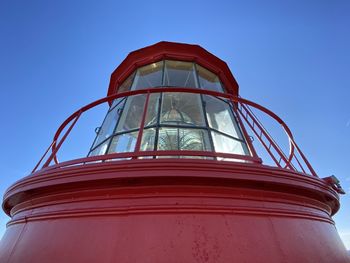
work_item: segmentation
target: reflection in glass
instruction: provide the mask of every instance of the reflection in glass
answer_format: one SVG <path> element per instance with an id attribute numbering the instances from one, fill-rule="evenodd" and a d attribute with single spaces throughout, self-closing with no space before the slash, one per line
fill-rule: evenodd
<path id="1" fill-rule="evenodd" d="M 108 146 L 110 140 L 108 140 L 90 152 L 88 156 L 104 155 Z"/>
<path id="2" fill-rule="evenodd" d="M 117 152 L 117 153 L 126 152 L 130 152 L 134 151 L 137 139 L 138 131 L 137 132 L 133 132 L 119 135 L 114 136 L 112 140 L 111 144 L 108 150 L 108 153 L 112 153 Z"/>
<path id="3" fill-rule="evenodd" d="M 125 100 L 125 97 L 121 97 L 121 98 L 116 99 L 113 101 L 111 106 L 109 110 L 110 111 L 117 105 L 122 101 Z"/>
<path id="4" fill-rule="evenodd" d="M 223 99 L 208 95 L 179 92 L 161 92 L 159 93 L 149 93 L 149 98 L 141 140 L 140 151 L 168 150 L 211 151 L 244 155 L 250 154 L 230 104 Z M 205 68 L 191 62 L 164 60 L 141 67 L 136 70 L 119 86 L 118 93 L 133 90 L 138 90 L 163 86 L 170 87 L 198 88 L 220 92 L 225 92 L 218 76 Z M 99 155 L 109 153 L 118 153 L 134 151 L 138 137 L 147 95 L 142 94 L 117 99 L 113 101 L 112 105 L 101 126 L 89 156 Z M 187 158 L 206 158 L 211 159 L 214 157 L 198 157 L 192 156 L 186 157 L 178 155 L 164 157 Z M 147 156 L 139 158 L 153 158 L 153 156 Z"/>
<path id="5" fill-rule="evenodd" d="M 135 74 L 135 72 L 133 72 L 121 85 L 118 89 L 118 93 L 120 93 L 125 92 L 130 90 Z"/>
<path id="6" fill-rule="evenodd" d="M 161 124 L 182 125 L 187 125 L 204 126 L 205 124 L 200 95 L 196 94 L 186 93 L 164 93 L 163 96 L 162 106 L 161 113 Z"/>
<path id="7" fill-rule="evenodd" d="M 217 75 L 213 73 L 205 68 L 197 64 L 196 66 L 199 80 L 200 85 L 201 89 L 203 89 L 210 90 L 218 92 L 223 92 L 223 87 L 222 89 L 221 83 Z"/>
<path id="8" fill-rule="evenodd" d="M 198 87 L 195 74 L 194 68 L 194 64 L 190 62 L 174 61 L 167 60 L 165 61 L 164 84 L 166 86 L 184 87 L 189 88 L 196 88 Z"/>
<path id="9" fill-rule="evenodd" d="M 140 68 L 137 71 L 134 82 L 132 88 L 132 90 L 136 90 L 162 86 L 162 77 L 163 65 L 163 61 L 158 62 L 150 64 Z"/>
<path id="10" fill-rule="evenodd" d="M 146 96 L 142 94 L 143 95 L 137 95 L 129 97 L 128 97 L 124 107 L 122 115 L 117 128 L 117 132 L 126 131 L 130 130 L 137 129 L 139 128 L 144 109 L 144 107 Z"/>
<path id="11" fill-rule="evenodd" d="M 156 129 L 152 128 L 148 129 L 145 129 L 143 132 L 141 144 L 140 149 L 142 151 L 152 151 L 154 150 L 155 140 Z"/>
<path id="12" fill-rule="evenodd" d="M 198 88 L 220 92 L 225 92 L 218 76 L 200 65 L 189 62 L 170 60 L 166 60 L 153 63 L 139 68 L 128 77 L 118 88 L 118 93 L 125 92 L 131 90 L 136 90 L 157 87 L 166 86 L 190 88 Z"/>
<path id="13" fill-rule="evenodd" d="M 97 137 L 94 143 L 93 147 L 94 147 L 112 135 L 119 118 L 120 117 L 121 109 L 122 108 L 124 103 L 119 100 L 119 104 L 110 110 L 107 115 L 101 127 L 99 128 Z M 116 99 L 115 102 L 117 101 Z"/>
<path id="14" fill-rule="evenodd" d="M 150 94 L 148 105 L 145 122 L 145 127 L 153 125 L 157 123 L 158 112 L 159 104 L 160 93 L 154 93 Z"/>
<path id="15" fill-rule="evenodd" d="M 204 151 L 210 151 L 211 149 L 207 132 L 206 130 L 198 129 L 171 128 L 159 128 L 158 145 L 158 150 L 181 150 Z"/>
<path id="16" fill-rule="evenodd" d="M 230 108 L 229 104 L 222 100 L 216 98 L 212 96 L 205 95 L 204 98 L 206 107 L 206 113 L 209 125 L 212 128 L 236 138 L 242 139 L 242 136 L 238 126 Z"/>
<path id="17" fill-rule="evenodd" d="M 235 154 L 244 155 L 249 155 L 249 151 L 244 143 L 228 137 L 212 131 L 211 133 L 212 135 L 215 151 L 218 152 Z"/>

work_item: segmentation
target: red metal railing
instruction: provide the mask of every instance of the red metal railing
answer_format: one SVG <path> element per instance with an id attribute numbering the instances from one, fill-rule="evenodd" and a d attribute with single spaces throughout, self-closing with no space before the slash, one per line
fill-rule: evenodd
<path id="1" fill-rule="evenodd" d="M 140 146 L 150 94 L 164 92 L 176 92 L 202 94 L 226 99 L 230 101 L 235 105 L 234 109 L 237 114 L 240 123 L 243 127 L 244 136 L 249 136 L 245 130 L 243 121 L 249 126 L 272 159 L 279 168 L 292 170 L 306 174 L 317 176 L 312 167 L 296 143 L 290 130 L 286 124 L 275 114 L 266 108 L 258 104 L 245 99 L 228 94 L 205 90 L 186 88 L 163 87 L 157 88 L 131 91 L 113 95 L 100 99 L 85 106 L 75 112 L 64 121 L 57 131 L 52 142 L 31 173 L 36 171 L 51 149 L 51 153 L 47 158 L 41 169 L 55 169 L 75 165 L 80 165 L 94 162 L 119 159 L 136 159 L 140 157 L 155 156 L 197 156 L 213 158 L 227 158 L 245 161 L 259 165 L 263 162 L 257 155 L 251 142 L 247 137 L 247 142 L 253 156 L 239 155 L 235 154 L 204 151 L 170 150 L 172 151 L 141 151 Z M 109 103 L 118 98 L 131 96 L 141 94 L 146 94 L 146 100 L 138 137 L 136 143 L 135 151 L 124 153 L 115 153 L 76 159 L 60 163 L 58 162 L 57 155 L 62 145 L 72 130 L 83 113 L 103 103 Z M 260 110 L 272 118 L 280 124 L 284 130 L 289 140 L 289 145 L 290 149 L 288 154 L 284 153 L 283 151 L 264 127 L 250 107 Z M 66 129 L 61 139 L 60 138 L 62 131 Z M 298 165 L 297 168 L 293 163 L 294 159 Z M 300 160 L 297 156 L 296 153 L 300 155 Z M 49 165 L 54 161 L 55 165 Z"/>

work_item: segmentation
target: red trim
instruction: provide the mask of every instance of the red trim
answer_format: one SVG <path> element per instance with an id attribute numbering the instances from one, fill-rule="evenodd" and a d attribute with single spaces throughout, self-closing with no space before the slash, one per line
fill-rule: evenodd
<path id="1" fill-rule="evenodd" d="M 73 128 L 80 117 L 82 113 L 82 111 L 79 111 L 77 115 L 75 117 L 73 122 L 68 129 L 56 147 L 56 143 L 58 139 L 58 136 L 57 138 L 54 142 L 52 146 L 52 153 L 50 157 L 48 159 L 43 166 L 43 167 L 47 167 L 54 158 L 56 164 L 60 162 L 57 160 L 57 156 L 56 154 L 67 137 L 72 129 Z"/>
<path id="2" fill-rule="evenodd" d="M 331 208 L 333 215 L 339 208 L 339 201 L 337 193 L 326 181 L 289 170 L 262 165 L 251 164 L 247 163 L 223 162 L 212 160 L 188 159 L 156 159 L 137 160 L 131 160 L 112 162 L 102 162 L 76 166 L 76 165 L 43 169 L 18 181 L 7 190 L 4 196 L 3 207 L 4 211 L 9 213 L 14 204 L 10 199 L 22 202 L 21 198 L 27 199 L 29 195 L 20 193 L 27 192 L 32 192 L 36 189 L 43 189 L 49 186 L 61 186 L 65 184 L 75 184 L 93 182 L 91 185 L 99 186 L 98 181 L 106 181 L 107 185 L 111 186 L 111 179 L 116 181 L 125 180 L 125 184 L 129 184 L 131 178 L 143 178 L 148 181 L 154 178 L 164 179 L 169 185 L 169 177 L 176 177 L 176 185 L 184 177 L 191 178 L 193 185 L 193 180 L 197 179 L 202 181 L 211 178 L 218 183 L 222 181 L 225 187 L 229 186 L 228 181 L 232 181 L 232 186 L 236 187 L 243 184 L 261 188 L 265 191 L 272 188 L 279 193 L 283 192 L 287 193 L 286 188 L 290 189 L 291 196 L 295 196 L 300 195 L 317 199 L 328 204 Z M 209 185 L 213 185 L 212 181 Z"/>
<path id="3" fill-rule="evenodd" d="M 302 254 L 299 261 L 303 263 L 303 258 L 310 258 L 312 262 L 347 262 L 331 216 L 339 210 L 339 199 L 337 193 L 326 181 L 285 170 L 265 166 L 205 160 L 183 159 L 177 161 L 166 159 L 150 159 L 99 163 L 49 170 L 24 178 L 13 185 L 6 191 L 3 201 L 3 209 L 11 217 L 6 234 L 1 241 L 0 255 L 12 262 L 83 262 L 87 259 L 92 262 L 142 262 L 146 258 L 150 261 L 167 261 L 181 253 L 180 262 L 230 262 L 239 255 L 237 262 L 256 262 L 256 256 L 250 256 L 260 242 L 259 258 L 263 262 L 295 262 L 296 253 Z M 43 243 L 55 248 L 43 251 Z M 324 255 L 331 255 L 324 261 L 319 259 Z M 276 239 L 283 250 L 276 249 Z M 151 234 L 151 239 L 146 236 L 144 229 Z M 16 246 L 18 239 L 24 242 Z M 129 258 L 137 250 L 136 257 Z M 332 260 L 334 254 L 338 260 Z M 123 244 L 118 247 L 112 244 Z M 176 251 L 172 255 L 167 252 Z"/>
<path id="4" fill-rule="evenodd" d="M 238 109 L 233 108 L 234 111 L 238 121 L 238 125 L 239 125 L 242 131 L 244 138 L 246 138 L 246 141 L 249 149 L 253 157 L 258 157 L 258 156 L 254 147 L 253 146 L 252 142 L 242 121 L 237 110 Z"/>
<path id="5" fill-rule="evenodd" d="M 138 157 L 155 156 L 195 156 L 219 158 L 227 158 L 240 160 L 245 161 L 251 163 L 255 163 L 260 165 L 263 161 L 258 157 L 254 157 L 243 155 L 216 152 L 206 151 L 201 151 L 179 150 L 161 150 L 156 151 L 140 151 L 136 152 L 114 153 L 108 154 L 81 158 L 63 162 L 50 166 L 39 171 L 47 171 L 53 169 L 61 168 L 70 166 L 75 165 L 83 165 L 89 163 L 93 163 L 98 161 L 115 160 L 119 159 L 120 160 L 127 158 L 137 159 Z"/>
<path id="6" fill-rule="evenodd" d="M 159 61 L 165 59 L 172 59 L 184 61 L 190 61 L 195 62 L 211 71 L 219 76 L 227 92 L 235 96 L 238 96 L 238 84 L 226 63 L 201 47 L 197 45 L 192 45 L 179 43 L 167 42 L 163 41 L 153 45 L 131 52 L 115 70 L 111 76 L 107 97 L 116 94 L 116 89 L 136 68 Z"/>
<path id="7" fill-rule="evenodd" d="M 296 156 L 294 152 L 294 148 L 297 150 L 312 175 L 317 177 L 317 175 L 308 161 L 297 145 L 293 138 L 293 136 L 287 125 L 275 114 L 266 108 L 260 105 L 242 98 L 228 94 L 205 90 L 186 88 L 162 87 L 162 88 L 138 90 L 125 92 L 124 93 L 116 94 L 100 99 L 83 107 L 74 113 L 64 121 L 55 134 L 51 148 L 52 152 L 49 158 L 51 161 L 52 159 L 57 163 L 56 158 L 57 148 L 64 142 L 65 136 L 60 141 L 58 146 L 55 146 L 61 133 L 69 123 L 82 113 L 100 104 L 111 101 L 117 98 L 130 96 L 140 94 L 147 94 L 165 92 L 177 92 L 201 94 L 212 95 L 212 96 L 225 98 L 230 100 L 234 103 L 238 103 L 242 105 L 248 105 L 257 109 L 265 113 L 277 121 L 281 125 L 289 139 L 291 148 L 288 159 L 286 161 L 286 167 L 296 171 L 294 167 L 290 165 L 292 160 Z M 95 157 L 83 158 L 62 163 L 66 165 L 82 164 L 86 162 L 101 160 L 136 157 L 142 156 L 175 155 L 201 156 L 231 158 L 245 160 L 255 163 L 261 164 L 261 159 L 254 156 L 253 157 L 247 156 L 208 152 L 173 151 L 166 153 L 163 151 L 152 151 L 150 152 L 141 152 L 110 155 Z M 44 164 L 43 171 L 48 164 L 49 166 L 49 160 Z M 42 159 L 45 157 L 46 153 L 45 154 Z M 75 124 L 73 123 L 71 127 Z"/>
<path id="8" fill-rule="evenodd" d="M 56 141 L 53 141 L 47 149 L 39 161 L 34 168 L 31 173 L 34 173 L 37 169 L 43 160 L 44 158 L 52 147 L 54 146 L 52 145 L 56 143 Z"/>
<path id="9" fill-rule="evenodd" d="M 137 141 L 135 147 L 135 151 L 136 153 L 140 152 L 140 147 L 143 135 L 144 128 L 146 116 L 147 114 L 148 105 L 149 101 L 150 93 L 148 92 L 146 96 L 147 96 L 146 99 L 144 106 L 144 108 L 140 125 L 139 133 L 137 139 Z M 137 158 L 136 156 L 132 158 Z"/>

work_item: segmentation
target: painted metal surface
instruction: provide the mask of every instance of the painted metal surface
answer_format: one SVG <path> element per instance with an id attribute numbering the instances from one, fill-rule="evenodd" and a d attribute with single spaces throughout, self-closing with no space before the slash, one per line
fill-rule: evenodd
<path id="1" fill-rule="evenodd" d="M 49 148 L 53 151 L 48 157 L 42 168 L 47 168 L 53 160 L 56 165 L 50 168 L 57 168 L 58 164 L 60 166 L 76 164 L 82 164 L 99 160 L 114 159 L 130 157 L 155 156 L 177 155 L 198 156 L 218 157 L 238 159 L 252 162 L 261 163 L 261 159 L 257 155 L 249 139 L 247 141 L 253 156 L 246 156 L 227 153 L 211 152 L 181 151 L 140 151 L 137 148 L 135 152 L 123 153 L 116 153 L 108 154 L 107 159 L 104 155 L 77 159 L 59 164 L 57 157 L 59 149 L 82 114 L 87 111 L 103 103 L 109 103 L 117 98 L 125 97 L 142 94 L 146 94 L 148 99 L 150 94 L 164 92 L 177 92 L 209 95 L 230 100 L 238 106 L 238 112 L 250 127 L 260 127 L 260 133 L 257 137 L 262 144 L 266 138 L 269 142 L 269 146 L 265 145 L 267 152 L 272 156 L 271 146 L 276 149 L 277 155 L 274 159 L 278 168 L 283 166 L 280 165 L 282 159 L 285 163 L 284 167 L 296 171 L 302 170 L 303 173 L 317 176 L 311 165 L 298 146 L 294 139 L 289 127 L 285 124 L 283 120 L 274 113 L 266 108 L 258 104 L 240 97 L 235 96 L 228 94 L 205 90 L 197 90 L 189 88 L 169 87 L 161 87 L 163 88 L 136 90 L 113 95 L 100 99 L 85 106 L 79 109 L 66 119 L 58 129 Z M 281 128 L 285 131 L 289 144 L 290 148 L 288 157 L 280 151 L 278 146 L 265 129 L 261 127 L 258 120 L 250 112 L 248 106 L 254 107 L 268 115 L 281 125 Z M 300 168 L 299 170 L 290 163 L 295 158 L 299 164 Z M 48 152 L 47 150 L 44 155 L 32 171 L 34 173 Z M 304 169 L 295 153 L 299 153 L 306 167 Z M 142 124 L 140 128 L 142 131 L 144 122 L 145 113 L 141 121 Z M 61 132 L 67 129 L 64 134 L 61 139 Z M 140 133 L 138 140 L 140 140 L 143 133 Z M 147 106 L 146 104 L 145 111 L 146 112 Z M 245 108 L 245 112 L 241 111 Z M 308 173 L 304 171 L 308 169 Z M 242 125 L 244 129 L 244 122 Z"/>
<path id="2" fill-rule="evenodd" d="M 320 179 L 276 168 L 236 163 L 199 160 L 187 160 L 155 159 L 103 163 L 54 169 L 40 175 L 24 178 L 9 189 L 4 200 L 4 210 L 12 216 L 5 235 L 0 244 L 0 262 L 223 262 L 347 262 L 346 251 L 337 233 L 331 216 L 339 207 L 337 193 Z"/>
<path id="3" fill-rule="evenodd" d="M 238 96 L 238 85 L 225 63 L 199 46 L 165 42 L 160 43 L 131 53 L 112 75 L 107 97 L 103 98 L 83 107 L 74 113 L 60 126 L 47 150 L 33 170 L 32 174 L 20 180 L 10 187 L 5 194 L 2 206 L 4 211 L 11 217 L 4 236 L 0 242 L 0 263 L 47 262 L 251 262 L 324 262 L 341 263 L 350 261 L 331 218 L 339 209 L 339 194 L 342 189 L 334 177 L 320 179 L 296 143 L 288 126 L 274 113 L 262 106 Z M 240 124 L 249 126 L 265 145 L 267 152 L 274 148 L 275 167 L 264 165 L 248 139 L 252 156 L 200 151 L 140 151 L 141 138 L 150 94 L 157 92 L 178 92 L 202 94 L 228 99 L 234 105 Z M 115 153 L 77 159 L 59 163 L 57 157 L 61 146 L 84 112 L 102 103 L 111 103 L 115 98 L 143 94 L 147 96 L 135 153 Z M 117 93 L 118 86 L 136 68 L 161 59 L 175 59 L 195 62 L 218 74 L 229 93 L 177 87 L 166 87 Z M 255 116 L 250 107 L 260 110 L 278 122 L 285 131 L 290 144 L 290 154 L 284 153 Z M 180 158 L 154 158 L 152 157 L 177 156 L 212 157 L 214 160 Z M 238 161 L 232 162 L 215 160 L 215 158 L 230 158 Z M 300 167 L 293 165 L 294 159 Z M 246 139 L 248 133 L 243 129 Z"/>
<path id="4" fill-rule="evenodd" d="M 165 59 L 171 59 L 175 60 L 195 62 L 199 64 L 219 76 L 225 87 L 230 94 L 237 96 L 239 88 L 237 82 L 231 72 L 226 63 L 198 45 L 194 45 L 162 41 L 153 45 L 131 52 L 112 74 L 111 77 L 107 96 L 111 96 L 118 92 L 119 85 L 136 69 L 142 66 Z"/>

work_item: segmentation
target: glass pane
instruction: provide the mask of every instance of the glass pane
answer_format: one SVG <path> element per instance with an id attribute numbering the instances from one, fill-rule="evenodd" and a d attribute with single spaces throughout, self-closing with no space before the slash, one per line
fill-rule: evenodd
<path id="1" fill-rule="evenodd" d="M 171 61 L 167 60 L 166 62 L 165 60 L 165 72 L 164 76 L 165 80 L 164 85 L 166 86 L 185 87 L 192 88 L 196 88 L 198 87 L 194 69 L 194 64 L 190 62 L 175 61 Z"/>
<path id="2" fill-rule="evenodd" d="M 135 74 L 135 72 L 133 72 L 120 86 L 118 89 L 118 93 L 129 91 L 131 87 Z"/>
<path id="3" fill-rule="evenodd" d="M 215 132 L 211 132 L 213 140 L 214 146 L 216 152 L 229 153 L 243 155 L 249 155 L 249 152 L 245 144 L 241 142 Z"/>
<path id="4" fill-rule="evenodd" d="M 112 153 L 116 152 L 117 153 L 126 152 L 130 152 L 134 151 L 137 139 L 138 133 L 139 132 L 132 132 L 130 133 L 123 134 L 121 135 L 117 135 L 113 137 L 112 142 L 108 151 L 108 153 Z"/>
<path id="5" fill-rule="evenodd" d="M 105 153 L 110 140 L 108 140 L 90 152 L 88 156 L 91 156 L 104 155 Z"/>
<path id="6" fill-rule="evenodd" d="M 109 111 L 104 120 L 102 125 L 99 129 L 98 134 L 93 146 L 94 147 L 106 139 L 113 134 L 116 125 L 120 116 L 122 108 L 124 104 L 124 100 L 111 110 Z"/>
<path id="7" fill-rule="evenodd" d="M 157 123 L 158 112 L 159 104 L 160 93 L 152 93 L 154 94 L 150 94 L 147 111 L 145 122 L 145 127 L 153 125 Z"/>
<path id="8" fill-rule="evenodd" d="M 181 93 L 169 93 L 163 93 L 162 107 L 161 114 L 161 123 L 171 125 L 184 125 L 201 126 L 205 126 L 201 98 L 199 94 Z"/>
<path id="9" fill-rule="evenodd" d="M 110 111 L 117 105 L 120 103 L 122 102 L 120 101 L 122 101 L 126 98 L 123 97 L 121 98 L 115 99 L 112 104 L 109 110 Z"/>
<path id="10" fill-rule="evenodd" d="M 146 96 L 142 94 L 143 95 L 139 95 L 128 97 L 124 108 L 117 128 L 117 132 L 126 131 L 139 128 L 143 113 Z"/>
<path id="11" fill-rule="evenodd" d="M 207 132 L 206 130 L 196 129 L 171 128 L 160 128 L 159 132 L 158 141 L 158 150 L 182 150 L 205 151 L 210 151 L 211 149 Z"/>
<path id="12" fill-rule="evenodd" d="M 218 76 L 213 73 L 205 68 L 197 64 L 196 66 L 199 80 L 200 85 L 201 89 L 211 90 L 213 91 L 220 92 L 224 92 L 219 79 Z"/>
<path id="13" fill-rule="evenodd" d="M 206 103 L 206 113 L 209 125 L 212 128 L 236 138 L 243 139 L 241 133 L 228 103 L 212 96 L 203 96 Z"/>
<path id="14" fill-rule="evenodd" d="M 140 149 L 142 151 L 152 151 L 154 150 L 155 138 L 155 129 L 153 128 L 149 129 L 145 129 L 143 132 L 143 134 Z"/>
<path id="15" fill-rule="evenodd" d="M 163 65 L 163 61 L 158 62 L 150 64 L 151 65 L 144 66 L 138 69 L 136 74 L 132 88 L 132 90 L 144 89 L 148 88 L 157 87 L 162 85 L 162 77 Z"/>

